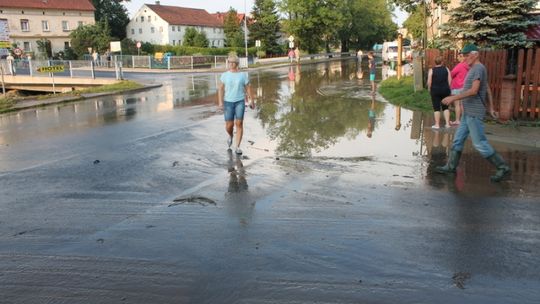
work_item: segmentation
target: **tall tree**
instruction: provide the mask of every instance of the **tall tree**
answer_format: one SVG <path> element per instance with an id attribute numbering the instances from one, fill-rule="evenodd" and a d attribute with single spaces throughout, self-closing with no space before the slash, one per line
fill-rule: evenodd
<path id="1" fill-rule="evenodd" d="M 340 8 L 345 0 L 283 0 L 281 3 L 281 10 L 289 17 L 285 21 L 285 30 L 295 38 L 295 43 L 300 45 L 301 48 L 306 50 L 311 53 L 319 51 L 323 47 L 328 51 L 331 45 L 338 42 L 338 38 L 337 31 L 342 27 L 345 20 L 342 14 Z"/>
<path id="2" fill-rule="evenodd" d="M 126 29 L 129 19 L 127 9 L 123 6 L 122 2 L 129 2 L 129 0 L 91 0 L 95 8 L 95 17 L 96 21 L 105 21 L 108 23 L 111 30 L 111 36 L 116 39 L 121 40 L 126 37 Z"/>
<path id="3" fill-rule="evenodd" d="M 277 41 L 279 37 L 280 29 L 280 23 L 277 11 L 275 0 L 255 0 L 255 2 L 252 11 L 253 23 L 249 25 L 249 33 L 251 41 L 260 40 L 261 42 L 262 49 L 269 53 L 279 53 L 281 49 Z"/>
<path id="4" fill-rule="evenodd" d="M 209 43 L 209 41 L 204 31 L 200 31 L 202 32 L 197 32 L 197 35 L 195 36 L 194 45 L 196 47 L 200 47 L 204 48 L 208 47 Z"/>
<path id="5" fill-rule="evenodd" d="M 412 35 L 413 39 L 421 39 L 425 29 L 424 7 L 423 3 L 415 8 L 411 13 L 410 11 L 409 17 L 404 21 L 403 25 L 411 35 Z"/>
<path id="6" fill-rule="evenodd" d="M 421 31 L 423 43 L 424 47 L 428 43 L 427 38 L 427 30 L 428 32 L 427 24 L 434 24 L 438 17 L 434 10 L 440 9 L 446 10 L 451 1 L 452 0 L 389 0 L 389 4 L 393 6 L 397 6 L 404 10 L 410 14 L 421 14 L 414 17 L 417 18 L 422 18 L 422 31 Z M 418 19 L 412 19 L 413 21 Z"/>
<path id="7" fill-rule="evenodd" d="M 346 0 L 342 9 L 342 14 L 346 19 L 343 27 L 339 29 L 339 34 L 341 42 L 342 51 L 349 51 L 350 47 L 366 49 L 371 47 L 374 43 L 381 42 L 385 40 L 393 40 L 397 34 L 397 25 L 392 21 L 391 8 L 386 5 L 386 0 Z"/>
<path id="8" fill-rule="evenodd" d="M 187 27 L 189 28 L 186 28 L 183 38 L 183 45 L 186 46 L 195 46 L 195 39 L 197 35 L 197 30 L 191 27 Z"/>
<path id="9" fill-rule="evenodd" d="M 109 26 L 106 21 L 102 20 L 93 25 L 87 25 L 81 26 L 76 29 L 70 33 L 71 43 L 72 48 L 75 53 L 79 58 L 88 53 L 88 49 L 90 47 L 100 53 L 104 53 L 109 47 L 109 43 L 111 39 Z"/>
<path id="10" fill-rule="evenodd" d="M 460 6 L 451 11 L 451 16 L 449 21 L 443 28 L 447 38 L 462 39 L 475 42 L 483 46 L 497 47 L 500 48 L 529 46 L 524 33 L 529 25 L 533 23 L 532 18 L 530 14 L 538 2 L 535 0 L 507 0 L 503 1 L 479 0 L 462 0 Z"/>
<path id="11" fill-rule="evenodd" d="M 225 46 L 230 47 L 240 47 L 244 46 L 244 33 L 239 21 L 237 11 L 231 7 L 225 16 L 224 25 L 225 42 Z"/>
<path id="12" fill-rule="evenodd" d="M 417 7 L 422 5 L 427 4 L 426 8 L 429 10 L 430 9 L 435 9 L 439 6 L 444 7 L 442 8 L 447 7 L 451 0 L 390 0 L 387 2 L 391 5 L 395 5 L 410 13 L 414 12 L 417 8 Z"/>

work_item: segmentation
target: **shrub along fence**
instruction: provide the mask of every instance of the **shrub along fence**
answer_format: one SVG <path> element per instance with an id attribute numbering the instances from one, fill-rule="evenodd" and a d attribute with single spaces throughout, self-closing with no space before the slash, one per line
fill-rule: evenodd
<path id="1" fill-rule="evenodd" d="M 540 116 L 540 49 L 537 48 L 533 49 L 521 49 L 517 51 L 517 56 L 515 56 L 516 50 L 488 50 L 480 51 L 480 60 L 486 66 L 488 73 L 488 80 L 492 92 L 494 105 L 495 109 L 500 113 L 501 119 L 505 120 L 509 119 L 538 120 Z M 453 50 L 446 50 L 428 49 L 426 51 L 425 64 L 426 70 L 433 66 L 435 57 L 442 56 L 445 64 L 451 69 L 458 63 L 457 56 L 459 51 Z"/>

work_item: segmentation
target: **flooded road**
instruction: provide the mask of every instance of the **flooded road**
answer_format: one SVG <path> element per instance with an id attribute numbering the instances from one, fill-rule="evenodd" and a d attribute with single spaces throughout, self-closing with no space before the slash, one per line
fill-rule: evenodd
<path id="1" fill-rule="evenodd" d="M 246 113 L 242 159 L 227 153 L 222 113 L 215 107 L 218 74 L 150 75 L 164 87 L 145 92 L 48 107 L 0 116 L 0 293 L 4 303 L 312 303 L 316 301 L 328 303 L 536 303 L 540 296 L 540 203 L 540 152 L 536 149 L 491 142 L 513 167 L 512 179 L 498 185 L 488 182 L 493 170 L 468 144 L 456 178 L 432 174 L 433 167 L 444 162 L 453 137 L 453 130 L 431 131 L 432 116 L 394 107 L 377 96 L 371 97 L 366 67 L 359 70 L 355 60 L 250 71 L 252 87 L 257 96 L 257 108 Z M 392 73 L 384 66 L 377 79 Z"/>

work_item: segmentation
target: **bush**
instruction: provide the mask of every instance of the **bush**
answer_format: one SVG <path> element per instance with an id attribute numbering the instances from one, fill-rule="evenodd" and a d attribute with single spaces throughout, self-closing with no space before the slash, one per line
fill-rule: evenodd
<path id="1" fill-rule="evenodd" d="M 153 45 L 154 51 L 157 52 L 170 52 L 177 56 L 191 56 L 197 54 L 197 55 L 216 56 L 227 56 L 232 50 L 241 56 L 245 53 L 245 49 L 236 47 L 216 48 L 206 48 L 196 47 L 164 45 Z M 248 49 L 248 54 L 252 56 L 256 56 L 257 48 L 253 47 Z"/>

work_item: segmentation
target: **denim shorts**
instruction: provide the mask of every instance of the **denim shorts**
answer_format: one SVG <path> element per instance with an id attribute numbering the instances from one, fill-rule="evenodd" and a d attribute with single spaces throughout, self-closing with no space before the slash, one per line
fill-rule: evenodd
<path id="1" fill-rule="evenodd" d="M 224 104 L 224 115 L 225 121 L 242 120 L 243 120 L 245 109 L 245 102 L 243 98 L 242 100 L 234 102 L 229 102 L 225 101 Z"/>
<path id="2" fill-rule="evenodd" d="M 462 87 L 461 89 L 452 89 L 451 91 L 451 95 L 457 95 L 463 92 L 463 91 Z"/>

